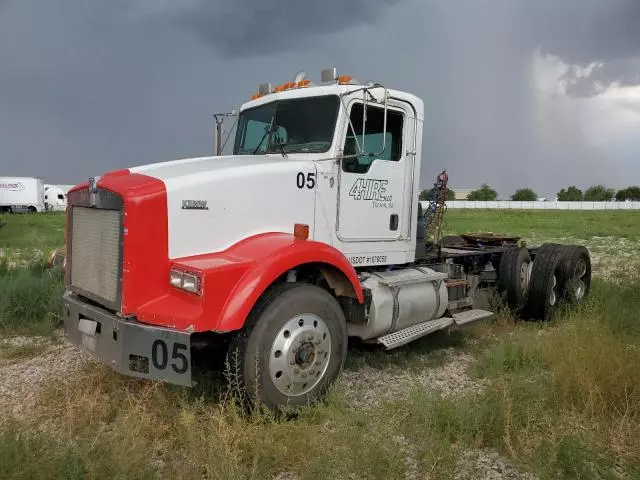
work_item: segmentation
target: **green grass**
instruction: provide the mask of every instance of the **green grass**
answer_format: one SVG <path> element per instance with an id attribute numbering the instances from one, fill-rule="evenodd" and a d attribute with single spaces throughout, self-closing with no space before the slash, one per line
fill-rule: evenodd
<path id="1" fill-rule="evenodd" d="M 0 248 L 7 249 L 38 249 L 43 250 L 56 248 L 64 244 L 65 234 L 65 215 L 61 212 L 55 213 L 19 214 L 12 215 L 6 214 L 0 215 L 0 224 L 4 223 L 4 226 L 0 228 Z"/>
<path id="2" fill-rule="evenodd" d="M 455 234 L 469 232 L 488 231 L 518 235 L 527 238 L 537 238 L 544 236 L 551 238 L 559 238 L 570 237 L 588 239 L 595 237 L 613 237 L 636 240 L 640 238 L 640 211 L 545 211 L 523 210 L 473 210 L 451 209 L 446 212 L 445 221 L 445 231 L 449 234 Z"/>
<path id="3" fill-rule="evenodd" d="M 64 290 L 63 273 L 60 269 L 45 269 L 43 264 L 33 264 L 28 268 L 18 269 L 8 268 L 5 263 L 0 263 L 0 335 L 25 333 L 45 335 L 50 334 L 61 325 L 62 317 L 62 295 Z"/>

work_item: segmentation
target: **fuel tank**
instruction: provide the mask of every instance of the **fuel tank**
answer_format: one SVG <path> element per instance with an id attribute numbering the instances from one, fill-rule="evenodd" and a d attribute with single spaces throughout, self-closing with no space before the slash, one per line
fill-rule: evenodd
<path id="1" fill-rule="evenodd" d="M 427 321 L 441 317 L 447 308 L 448 300 L 447 288 L 444 281 L 447 277 L 446 273 L 437 272 L 425 267 L 415 267 L 390 271 L 365 273 L 366 277 L 361 283 L 363 287 L 369 289 L 371 293 L 371 301 L 366 324 L 348 324 L 349 335 L 359 337 L 363 340 L 368 340 Z"/>

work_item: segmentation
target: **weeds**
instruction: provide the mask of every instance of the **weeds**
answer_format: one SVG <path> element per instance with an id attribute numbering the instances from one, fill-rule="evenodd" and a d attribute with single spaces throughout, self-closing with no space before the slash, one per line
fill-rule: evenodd
<path id="1" fill-rule="evenodd" d="M 9 363 L 35 357 L 47 350 L 48 346 L 43 344 L 35 345 L 28 345 L 12 347 L 13 346 L 7 346 L 0 344 L 0 366 L 5 362 Z"/>
<path id="2" fill-rule="evenodd" d="M 46 270 L 42 264 L 33 264 L 28 269 L 13 270 L 8 268 L 6 264 L 0 263 L 0 334 L 17 333 L 25 332 L 39 334 L 50 334 L 61 325 L 62 294 L 64 289 L 63 273 L 60 269 Z"/>

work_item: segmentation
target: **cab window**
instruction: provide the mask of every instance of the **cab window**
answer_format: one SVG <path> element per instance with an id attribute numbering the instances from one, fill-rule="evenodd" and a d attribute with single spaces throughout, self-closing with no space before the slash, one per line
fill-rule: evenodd
<path id="1" fill-rule="evenodd" d="M 364 155 L 344 159 L 342 163 L 344 172 L 357 173 L 366 173 L 374 160 L 397 161 L 402 157 L 402 141 L 403 115 L 397 111 L 387 110 L 387 118 L 386 133 L 384 129 L 384 108 L 367 105 L 366 129 L 364 136 Z M 363 119 L 363 104 L 358 103 L 353 106 L 350 114 L 350 118 L 355 134 L 349 125 L 344 150 L 344 155 L 355 155 L 358 151 L 358 144 L 362 149 L 363 141 L 362 125 Z M 385 148 L 382 152 L 383 143 L 386 138 Z M 372 156 L 377 153 L 381 154 Z"/>

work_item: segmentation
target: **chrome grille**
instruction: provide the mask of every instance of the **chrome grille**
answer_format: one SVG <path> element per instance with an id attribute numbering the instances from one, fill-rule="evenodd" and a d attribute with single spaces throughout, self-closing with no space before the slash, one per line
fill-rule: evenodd
<path id="1" fill-rule="evenodd" d="M 120 211 L 74 206 L 72 210 L 71 232 L 71 273 L 70 280 L 71 286 L 104 300 L 113 305 L 118 299 L 120 251 Z"/>

